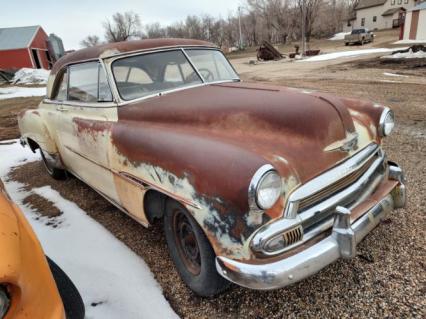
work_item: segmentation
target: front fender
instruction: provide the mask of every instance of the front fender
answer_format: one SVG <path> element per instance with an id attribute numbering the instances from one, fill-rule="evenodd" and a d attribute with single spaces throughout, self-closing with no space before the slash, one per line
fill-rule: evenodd
<path id="1" fill-rule="evenodd" d="M 237 145 L 234 145 L 207 135 L 201 135 L 191 129 L 179 129 L 175 127 L 155 125 L 149 123 L 123 122 L 114 126 L 112 130 L 112 165 L 116 171 L 126 173 L 172 198 L 176 199 L 186 206 L 205 233 L 217 254 L 240 259 L 247 259 L 251 257 L 251 253 L 248 247 L 248 240 L 255 230 L 269 220 L 270 216 L 263 214 L 256 220 L 255 216 L 251 216 L 248 205 L 248 188 L 251 178 L 259 167 L 267 163 L 266 159 Z"/>

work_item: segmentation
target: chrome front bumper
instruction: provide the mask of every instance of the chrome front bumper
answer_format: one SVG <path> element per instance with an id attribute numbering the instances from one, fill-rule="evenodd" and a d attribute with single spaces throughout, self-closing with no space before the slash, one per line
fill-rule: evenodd
<path id="1" fill-rule="evenodd" d="M 389 178 L 399 182 L 392 191 L 382 198 L 379 202 L 351 224 L 350 218 L 351 211 L 343 207 L 337 206 L 331 235 L 304 250 L 289 257 L 269 263 L 244 263 L 220 256 L 216 257 L 216 268 L 221 275 L 230 281 L 242 286 L 254 289 L 267 290 L 280 288 L 292 284 L 316 273 L 339 258 L 351 258 L 356 256 L 356 245 L 373 229 L 395 208 L 405 207 L 406 198 L 402 172 L 396 165 L 390 172 Z"/>

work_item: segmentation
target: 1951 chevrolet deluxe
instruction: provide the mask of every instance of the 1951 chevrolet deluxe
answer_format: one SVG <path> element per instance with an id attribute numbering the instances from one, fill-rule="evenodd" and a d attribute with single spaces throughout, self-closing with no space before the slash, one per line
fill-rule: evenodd
<path id="1" fill-rule="evenodd" d="M 70 172 L 89 185 L 124 212 L 146 226 L 163 217 L 165 234 L 171 256 L 184 282 L 199 295 L 210 296 L 220 293 L 232 282 L 254 289 L 274 289 L 288 285 L 308 277 L 339 258 L 350 258 L 356 254 L 356 246 L 391 210 L 405 206 L 405 189 L 402 170 L 394 162 L 388 162 L 381 146 L 382 139 L 391 133 L 394 126 L 394 114 L 389 108 L 367 102 L 281 87 L 242 83 L 234 69 L 217 47 L 204 41 L 175 39 L 157 39 L 108 44 L 81 50 L 67 55 L 55 63 L 49 78 L 46 97 L 37 109 L 25 111 L 19 115 L 19 125 L 23 142 L 33 150 L 39 149 L 48 173 L 55 178 L 63 178 Z"/>

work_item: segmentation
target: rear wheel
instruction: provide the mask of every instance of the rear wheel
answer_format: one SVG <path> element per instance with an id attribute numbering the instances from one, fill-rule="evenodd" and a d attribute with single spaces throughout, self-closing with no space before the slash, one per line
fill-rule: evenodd
<path id="1" fill-rule="evenodd" d="M 47 155 L 43 152 L 41 148 L 40 149 L 39 148 L 40 152 L 46 170 L 51 177 L 58 180 L 62 180 L 66 179 L 67 175 L 66 171 L 62 169 L 55 168 L 49 160 L 49 155 Z"/>
<path id="2" fill-rule="evenodd" d="M 84 319 L 85 313 L 85 307 L 82 299 L 77 289 L 70 279 L 65 273 L 57 264 L 47 257 L 47 260 L 58 289 L 60 295 L 63 303 L 67 319 Z"/>
<path id="3" fill-rule="evenodd" d="M 168 200 L 166 204 L 166 211 L 164 217 L 164 224 L 165 234 L 170 254 L 181 277 L 187 286 L 200 296 L 207 297 L 216 295 L 228 288 L 231 283 L 218 274 L 215 264 L 215 254 L 207 238 L 197 223 L 186 209 L 180 204 L 173 200 Z"/>

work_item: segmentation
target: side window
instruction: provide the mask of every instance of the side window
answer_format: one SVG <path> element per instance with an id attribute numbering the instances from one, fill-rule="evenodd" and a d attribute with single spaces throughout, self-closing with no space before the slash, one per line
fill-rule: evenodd
<path id="1" fill-rule="evenodd" d="M 106 77 L 104 70 L 98 62 L 89 62 L 71 66 L 69 68 L 69 77 L 68 100 L 71 101 L 79 101 L 87 103 L 106 102 L 112 101 L 112 96 Z"/>
<path id="2" fill-rule="evenodd" d="M 68 79 L 68 75 L 67 70 L 65 70 L 62 75 L 57 89 L 56 94 L 53 98 L 55 100 L 61 101 L 65 101 L 67 98 L 67 91 Z"/>

